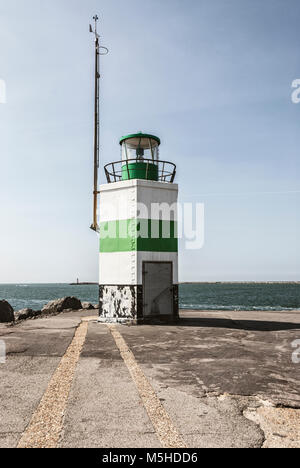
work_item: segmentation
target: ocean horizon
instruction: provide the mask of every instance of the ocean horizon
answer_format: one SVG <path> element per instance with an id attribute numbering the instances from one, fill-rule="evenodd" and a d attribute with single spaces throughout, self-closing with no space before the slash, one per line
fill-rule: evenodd
<path id="1" fill-rule="evenodd" d="M 180 283 L 179 292 L 179 304 L 181 309 L 202 310 L 220 310 L 269 311 L 281 311 L 300 310 L 300 282 L 295 281 L 243 282 L 230 282 L 202 282 Z M 84 302 L 98 303 L 98 287 L 97 283 L 74 284 L 60 283 L 12 283 L 8 284 L 0 284 L 0 300 L 7 300 L 16 311 L 26 308 L 30 308 L 34 310 L 39 310 L 50 301 L 69 296 L 74 296 Z"/>

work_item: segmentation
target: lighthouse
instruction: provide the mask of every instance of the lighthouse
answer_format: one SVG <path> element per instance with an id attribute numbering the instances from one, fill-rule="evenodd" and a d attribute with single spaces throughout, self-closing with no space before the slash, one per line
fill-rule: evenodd
<path id="1" fill-rule="evenodd" d="M 99 17 L 94 15 L 94 28 L 91 24 L 89 28 L 95 39 L 95 84 L 94 107 L 94 177 L 93 200 L 93 220 L 91 229 L 99 234 L 100 240 L 99 307 L 99 321 L 106 323 L 129 323 L 133 324 L 158 322 L 175 322 L 179 317 L 178 294 L 178 239 L 177 218 L 178 186 L 175 182 L 176 172 L 176 164 L 160 159 L 161 140 L 156 136 L 146 133 L 135 133 L 122 137 L 120 141 L 121 157 L 104 167 L 107 183 L 98 187 L 98 174 L 100 163 L 100 136 L 99 132 L 100 122 L 99 116 L 100 98 L 100 55 L 108 55 L 108 49 L 102 45 L 101 37 L 97 30 Z"/>
<path id="2" fill-rule="evenodd" d="M 156 136 L 145 133 L 137 133 L 126 136 L 120 139 L 121 155 L 120 160 L 105 166 L 106 184 L 100 186 L 99 232 L 100 236 L 99 313 L 99 321 L 110 323 L 130 323 L 173 322 L 177 320 L 179 315 L 178 298 L 178 252 L 177 217 L 178 185 L 174 183 L 176 174 L 176 164 L 160 159 L 160 139 Z"/>

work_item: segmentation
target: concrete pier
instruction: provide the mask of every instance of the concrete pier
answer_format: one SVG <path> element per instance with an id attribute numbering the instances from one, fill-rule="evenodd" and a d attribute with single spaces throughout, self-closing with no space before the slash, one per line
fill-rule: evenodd
<path id="1" fill-rule="evenodd" d="M 118 335 L 112 333 L 109 325 L 97 323 L 97 311 L 91 313 L 96 317 L 89 320 L 78 362 L 73 363 L 74 371 L 71 377 L 70 389 L 63 412 L 64 416 L 55 428 L 60 447 L 133 447 L 158 448 L 167 443 L 173 446 L 202 447 L 300 447 L 300 365 L 292 361 L 293 343 L 300 338 L 300 312 L 211 312 L 183 311 L 178 325 L 144 325 L 137 327 L 113 325 Z M 26 321 L 14 326 L 0 325 L 0 340 L 5 341 L 7 352 L 6 364 L 0 364 L 0 447 L 17 447 L 33 416 L 39 412 L 47 419 L 47 414 L 40 411 L 43 399 L 62 360 L 67 358 L 79 325 L 91 315 L 90 311 L 76 311 L 52 317 Z M 150 409 L 157 404 L 162 405 L 166 426 L 172 428 L 164 439 L 157 429 L 155 412 Z M 35 433 L 37 426 L 33 425 L 29 440 L 40 440 L 39 446 L 46 446 L 46 442 Z M 115 338 L 120 335 L 129 355 L 124 361 L 121 346 Z M 147 383 L 142 387 L 138 384 L 141 377 Z M 58 391 L 65 392 L 63 385 Z"/>

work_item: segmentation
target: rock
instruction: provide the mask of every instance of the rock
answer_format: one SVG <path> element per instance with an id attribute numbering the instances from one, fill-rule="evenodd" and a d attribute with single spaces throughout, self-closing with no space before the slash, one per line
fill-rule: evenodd
<path id="1" fill-rule="evenodd" d="M 15 320 L 17 321 L 21 321 L 40 316 L 42 312 L 40 311 L 36 311 L 26 308 L 28 309 L 25 309 L 15 312 Z"/>
<path id="2" fill-rule="evenodd" d="M 58 314 L 64 311 L 69 310 L 78 310 L 82 309 L 82 306 L 81 301 L 74 297 L 68 297 L 56 300 L 55 300 L 48 303 L 42 310 L 42 314 L 45 315 Z"/>
<path id="3" fill-rule="evenodd" d="M 33 311 L 33 316 L 34 318 L 39 317 L 42 313 L 42 311 L 40 310 L 38 311 Z"/>
<path id="4" fill-rule="evenodd" d="M 83 302 L 82 305 L 82 309 L 87 310 L 93 310 L 94 308 L 93 304 L 92 304 L 88 302 Z"/>
<path id="5" fill-rule="evenodd" d="M 26 308 L 28 309 L 23 309 L 19 311 L 15 312 L 15 320 L 18 321 L 26 320 L 34 316 L 34 311 L 31 309 Z"/>
<path id="6" fill-rule="evenodd" d="M 14 317 L 14 311 L 12 307 L 7 301 L 3 300 L 1 300 L 0 303 L 0 323 L 9 323 L 14 322 L 15 318 Z"/>
<path id="7" fill-rule="evenodd" d="M 94 309 L 97 310 L 99 310 L 99 304 L 95 304 L 97 305 L 94 305 Z"/>

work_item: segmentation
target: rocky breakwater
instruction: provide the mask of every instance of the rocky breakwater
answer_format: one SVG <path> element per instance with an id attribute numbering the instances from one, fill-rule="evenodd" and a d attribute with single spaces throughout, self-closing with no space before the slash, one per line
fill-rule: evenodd
<path id="1" fill-rule="evenodd" d="M 81 310 L 83 309 L 82 304 L 80 300 L 74 297 L 68 297 L 56 300 L 50 302 L 46 305 L 43 308 L 41 312 L 42 315 L 56 315 L 61 313 L 64 312 L 76 310 Z"/>
<path id="2" fill-rule="evenodd" d="M 66 297 L 60 299 L 54 300 L 45 305 L 42 310 L 36 311 L 28 308 L 17 311 L 14 311 L 12 306 L 8 302 L 4 300 L 0 301 L 0 323 L 14 323 L 19 322 L 30 319 L 34 319 L 40 317 L 55 315 L 62 313 L 70 312 L 76 310 L 90 310 L 97 309 L 97 307 L 90 303 L 82 302 L 78 299 L 74 297 Z"/>

